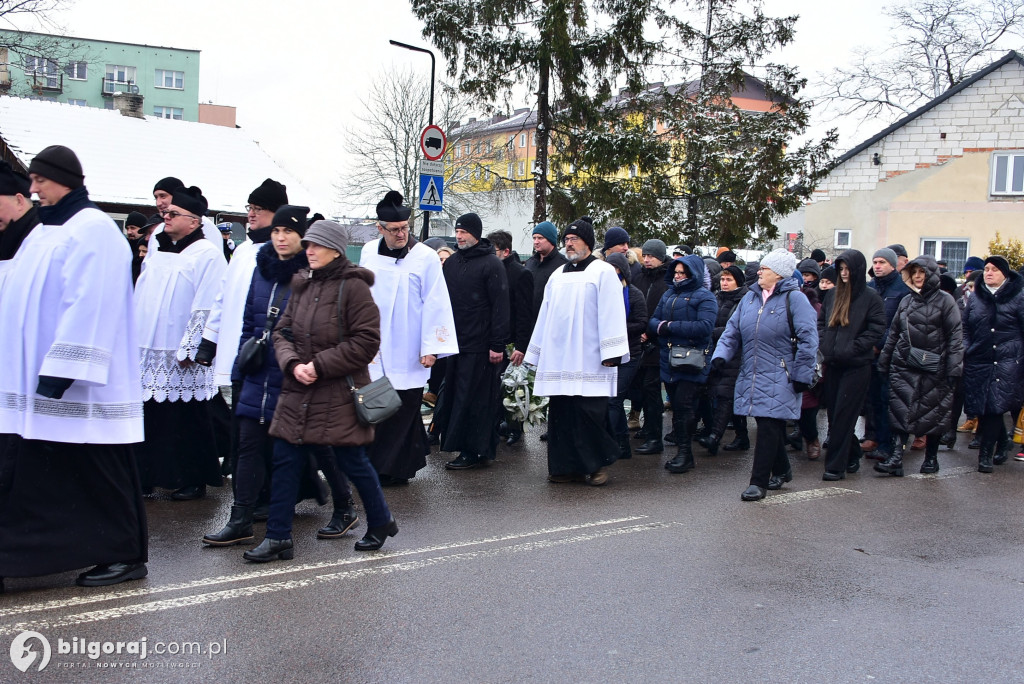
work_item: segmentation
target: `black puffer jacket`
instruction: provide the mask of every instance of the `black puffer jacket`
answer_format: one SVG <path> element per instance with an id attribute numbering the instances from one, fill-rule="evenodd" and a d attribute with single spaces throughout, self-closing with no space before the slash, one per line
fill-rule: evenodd
<path id="1" fill-rule="evenodd" d="M 739 302 L 748 291 L 747 287 L 743 286 L 728 292 L 721 290 L 715 293 L 718 304 L 718 311 L 715 326 L 712 332 L 713 348 L 717 343 L 724 330 L 727 323 Z M 742 361 L 742 356 L 737 354 L 721 368 L 719 373 L 713 375 L 715 396 L 732 398 L 734 392 L 736 381 Z"/>
<path id="2" fill-rule="evenodd" d="M 1002 286 L 993 294 L 979 277 L 965 309 L 963 326 L 965 354 L 964 378 L 966 414 L 973 416 L 999 414 L 1017 409 L 1024 398 L 1024 297 L 1021 293 L 1024 281 L 1020 274 L 1011 271 Z"/>
<path id="3" fill-rule="evenodd" d="M 883 303 L 877 292 L 866 286 L 866 260 L 863 254 L 856 250 L 846 250 L 834 262 L 838 274 L 841 263 L 846 263 L 850 270 L 851 299 L 848 326 L 834 327 L 829 324 L 839 286 L 827 291 L 818 318 L 819 345 L 825 364 L 840 367 L 856 367 L 870 364 L 874 359 L 874 347 L 881 347 L 886 326 Z"/>
<path id="4" fill-rule="evenodd" d="M 644 294 L 648 316 L 654 312 L 668 286 L 665 280 L 667 265 L 663 264 L 654 268 L 642 268 L 640 274 L 632 283 Z M 660 354 L 655 337 L 648 334 L 648 342 L 643 345 L 641 365 L 648 367 L 655 367 L 660 365 Z"/>
<path id="5" fill-rule="evenodd" d="M 504 352 L 506 340 L 510 338 L 510 324 L 508 284 L 505 268 L 497 257 L 491 242 L 484 237 L 474 246 L 459 250 L 445 261 L 442 269 L 451 298 L 453 315 L 460 352 Z"/>
<path id="6" fill-rule="evenodd" d="M 911 293 L 901 300 L 890 325 L 890 332 L 878 360 L 878 368 L 881 373 L 888 373 L 890 381 L 889 408 L 891 427 L 895 431 L 916 435 L 939 434 L 948 429 L 953 399 L 953 385 L 962 372 L 963 348 L 962 330 L 959 310 L 952 296 L 941 290 L 938 265 L 932 256 L 921 256 L 908 263 L 901 273 Z M 938 373 L 926 373 L 909 366 L 908 359 L 911 347 L 939 355 Z M 909 275 L 916 265 L 926 271 L 926 280 L 920 292 L 913 291 Z"/>

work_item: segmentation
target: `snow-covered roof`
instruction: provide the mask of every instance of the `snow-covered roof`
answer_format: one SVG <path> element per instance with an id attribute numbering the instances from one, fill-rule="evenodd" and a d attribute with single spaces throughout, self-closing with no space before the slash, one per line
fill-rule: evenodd
<path id="1" fill-rule="evenodd" d="M 266 178 L 272 178 L 286 185 L 290 203 L 309 206 L 315 211 L 329 205 L 303 186 L 296 178 L 276 164 L 244 130 L 194 122 L 179 121 L 147 116 L 143 119 L 125 116 L 117 111 L 2 95 L 0 99 L 0 137 L 26 168 L 36 154 L 47 146 L 58 144 L 71 148 L 81 160 L 90 197 L 95 202 L 144 205 L 153 205 L 152 189 L 157 180 L 170 176 L 178 177 L 187 185 L 199 186 L 208 200 L 210 213 L 229 212 L 244 214 L 248 196 Z"/>

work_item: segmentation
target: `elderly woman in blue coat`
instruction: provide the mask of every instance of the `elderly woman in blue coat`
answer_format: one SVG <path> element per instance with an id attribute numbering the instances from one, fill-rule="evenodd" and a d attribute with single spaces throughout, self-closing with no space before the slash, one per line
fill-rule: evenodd
<path id="1" fill-rule="evenodd" d="M 684 473 L 695 468 L 690 437 L 694 420 L 694 403 L 701 385 L 707 382 L 709 367 L 707 362 L 718 306 L 716 298 L 705 285 L 705 264 L 699 256 L 688 255 L 671 261 L 665 277 L 668 286 L 648 323 L 648 336 L 657 339 L 660 349 L 660 375 L 672 404 L 674 430 L 678 447 L 676 456 L 664 465 L 671 473 Z M 701 368 L 674 366 L 671 357 L 672 348 L 693 349 L 700 360 Z"/>
<path id="2" fill-rule="evenodd" d="M 760 263 L 757 282 L 750 285 L 748 294 L 740 301 L 720 338 L 712 359 L 712 367 L 717 371 L 739 353 L 741 364 L 734 395 L 734 413 L 755 417 L 757 428 L 756 440 L 750 486 L 740 495 L 743 501 L 764 499 L 767 489 L 778 489 L 793 478 L 786 450 L 786 421 L 800 419 L 801 395 L 813 381 L 818 342 L 815 311 L 800 287 L 800 283 L 794 274 L 797 263 L 796 257 L 781 248 L 766 255 Z"/>

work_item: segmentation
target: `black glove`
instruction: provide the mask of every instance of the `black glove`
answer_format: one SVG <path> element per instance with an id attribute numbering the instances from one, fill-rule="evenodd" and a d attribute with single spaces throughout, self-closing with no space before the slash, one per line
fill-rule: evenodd
<path id="1" fill-rule="evenodd" d="M 719 373 L 721 372 L 726 363 L 725 359 L 721 357 L 715 357 L 711 362 L 712 372 Z"/>
<path id="2" fill-rule="evenodd" d="M 66 390 L 73 384 L 74 380 L 64 378 L 48 376 L 40 376 L 37 388 L 36 393 L 44 397 L 54 399 L 61 399 Z"/>
<path id="3" fill-rule="evenodd" d="M 216 356 L 217 344 L 207 339 L 203 338 L 200 343 L 197 349 L 194 360 L 198 365 L 210 367 L 215 356 Z"/>
<path id="4" fill-rule="evenodd" d="M 798 393 L 802 393 L 811 389 L 811 386 L 806 383 L 801 382 L 797 381 L 792 382 L 794 390 Z"/>
<path id="5" fill-rule="evenodd" d="M 602 360 L 602 365 L 606 367 L 616 367 L 621 365 L 621 355 L 620 357 L 616 357 L 608 359 Z"/>

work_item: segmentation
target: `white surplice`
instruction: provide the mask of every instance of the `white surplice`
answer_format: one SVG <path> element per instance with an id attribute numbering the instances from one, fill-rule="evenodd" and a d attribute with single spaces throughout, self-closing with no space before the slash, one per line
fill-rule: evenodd
<path id="1" fill-rule="evenodd" d="M 158 251 L 149 255 L 146 266 L 136 284 L 134 303 L 137 335 L 141 356 L 143 398 L 164 401 L 209 400 L 217 391 L 213 369 L 193 363 L 183 367 L 178 361 L 193 360 L 227 265 L 221 247 L 204 238 L 191 244 L 180 253 Z"/>
<path id="2" fill-rule="evenodd" d="M 0 295 L 0 359 L 4 359 L 0 379 L 0 433 L 17 434 L 29 439 L 81 444 L 125 444 L 143 441 L 142 398 L 132 306 L 131 250 L 114 222 L 100 210 L 86 207 L 59 226 L 38 225 L 25 240 L 15 257 L 4 265 Z M 49 399 L 35 394 L 40 375 L 74 380 L 61 399 Z"/>
<path id="3" fill-rule="evenodd" d="M 459 353 L 449 294 L 437 253 L 421 243 L 416 243 L 402 260 L 378 254 L 379 240 L 364 244 L 359 265 L 374 271 L 374 284 L 370 290 L 380 311 L 381 323 L 381 341 L 379 353 L 369 365 L 371 380 L 386 375 L 396 389 L 423 388 L 431 371 L 420 364 L 420 357 L 434 355 L 440 358 Z"/>
<path id="4" fill-rule="evenodd" d="M 219 286 L 217 294 L 203 333 L 203 338 L 217 344 L 217 351 L 213 366 L 216 385 L 221 386 L 231 385 L 231 372 L 237 353 L 243 325 L 244 308 L 256 265 L 256 255 L 264 243 L 255 243 L 249 239 L 236 247 Z"/>
<path id="5" fill-rule="evenodd" d="M 623 289 L 613 267 L 596 259 L 581 271 L 555 270 L 546 284 L 543 301 L 524 361 L 537 367 L 534 394 L 541 396 L 558 396 L 611 397 L 617 394 L 617 368 L 602 366 L 603 359 L 622 357 L 622 363 L 628 362 L 629 357 Z"/>

